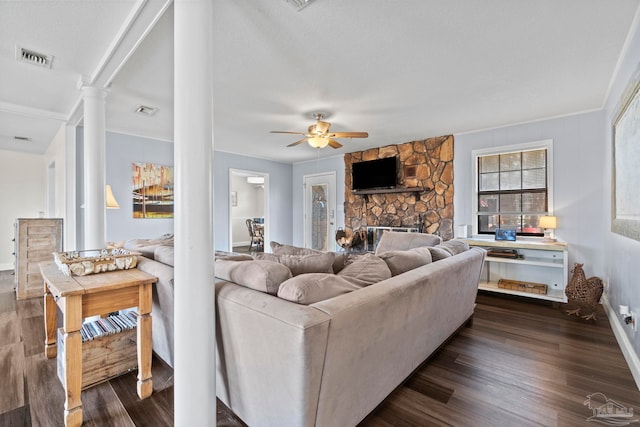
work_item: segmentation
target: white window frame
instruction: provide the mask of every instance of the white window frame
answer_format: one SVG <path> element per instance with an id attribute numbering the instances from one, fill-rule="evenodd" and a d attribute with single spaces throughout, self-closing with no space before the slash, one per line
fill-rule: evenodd
<path id="1" fill-rule="evenodd" d="M 553 195 L 553 189 L 554 185 L 553 176 L 553 139 L 543 140 L 504 146 L 494 147 L 483 149 L 472 150 L 473 178 L 472 195 L 472 215 L 471 222 L 474 235 L 479 235 L 478 224 L 478 158 L 482 156 L 504 154 L 517 152 L 538 150 L 543 149 L 547 149 L 547 161 L 546 165 L 547 181 L 547 201 L 548 215 L 553 215 L 554 210 Z"/>

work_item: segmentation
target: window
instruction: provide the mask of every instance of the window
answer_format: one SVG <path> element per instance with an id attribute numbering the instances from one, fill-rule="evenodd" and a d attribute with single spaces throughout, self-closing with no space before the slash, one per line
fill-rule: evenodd
<path id="1" fill-rule="evenodd" d="M 529 236 L 543 236 L 544 232 L 538 225 L 540 217 L 550 213 L 550 153 L 551 141 L 543 141 L 542 143 L 522 145 L 490 150 L 474 151 L 477 184 L 474 193 L 474 203 L 476 207 L 476 233 L 481 234 L 494 234 L 497 228 L 515 229 L 518 235 Z"/>

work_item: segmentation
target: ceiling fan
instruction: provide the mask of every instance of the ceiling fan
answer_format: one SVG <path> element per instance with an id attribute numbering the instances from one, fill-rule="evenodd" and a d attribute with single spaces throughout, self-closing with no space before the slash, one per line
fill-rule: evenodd
<path id="1" fill-rule="evenodd" d="M 308 127 L 308 132 L 276 131 L 269 131 L 272 133 L 278 133 L 302 135 L 305 137 L 286 146 L 289 147 L 295 146 L 306 141 L 314 148 L 325 148 L 327 145 L 335 149 L 342 147 L 342 144 L 335 140 L 335 138 L 368 138 L 368 132 L 328 132 L 331 124 L 322 120 L 328 117 L 328 113 L 313 113 L 313 118 L 316 118 L 316 123 Z"/>

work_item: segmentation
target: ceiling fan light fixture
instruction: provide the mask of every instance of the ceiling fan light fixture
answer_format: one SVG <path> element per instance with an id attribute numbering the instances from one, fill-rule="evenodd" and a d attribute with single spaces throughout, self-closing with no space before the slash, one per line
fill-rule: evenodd
<path id="1" fill-rule="evenodd" d="M 308 139 L 308 142 L 311 147 L 316 148 L 322 148 L 326 147 L 329 143 L 329 138 L 321 137 L 315 136 L 317 137 L 312 137 Z"/>

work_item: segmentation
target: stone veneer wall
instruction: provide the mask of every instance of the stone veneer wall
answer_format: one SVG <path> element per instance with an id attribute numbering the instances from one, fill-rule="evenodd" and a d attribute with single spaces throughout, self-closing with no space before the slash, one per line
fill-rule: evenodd
<path id="1" fill-rule="evenodd" d="M 364 151 L 345 154 L 345 227 L 354 231 L 370 226 L 419 227 L 422 232 L 440 235 L 445 240 L 453 239 L 453 197 L 454 193 L 453 176 L 454 139 L 452 134 L 423 140 L 371 149 Z M 399 187 L 418 187 L 421 191 L 362 195 L 352 194 L 352 163 L 382 158 L 398 156 L 399 162 L 397 182 Z"/>

